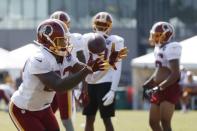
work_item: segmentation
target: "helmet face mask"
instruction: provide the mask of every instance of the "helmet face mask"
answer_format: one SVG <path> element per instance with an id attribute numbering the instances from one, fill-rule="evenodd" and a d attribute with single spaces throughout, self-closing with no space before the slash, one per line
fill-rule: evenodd
<path id="1" fill-rule="evenodd" d="M 49 19 L 44 21 L 38 26 L 37 33 L 37 39 L 38 44 L 39 44 L 45 48 L 49 51 L 56 55 L 61 56 L 66 56 L 70 53 L 72 49 L 72 45 L 69 42 L 69 32 L 65 24 L 59 20 L 58 20 Z"/>
<path id="2" fill-rule="evenodd" d="M 170 42 L 171 40 L 175 35 L 174 27 L 169 23 L 165 22 L 159 22 L 155 23 L 150 31 L 149 41 L 150 45 L 159 45 L 159 46 L 166 43 Z"/>
<path id="3" fill-rule="evenodd" d="M 67 37 L 68 38 L 64 37 L 59 37 L 55 38 L 53 42 L 54 42 L 55 46 L 54 46 L 50 49 L 53 50 L 55 52 L 56 52 L 57 55 L 62 56 L 67 56 L 72 51 L 73 47 L 69 42 L 69 38 Z"/>
<path id="4" fill-rule="evenodd" d="M 164 42 L 165 37 L 166 36 L 161 33 L 162 32 L 157 32 L 155 33 L 150 33 L 149 39 L 149 43 L 152 45 L 158 44 L 158 45 L 163 43 L 161 42 Z"/>
<path id="5" fill-rule="evenodd" d="M 93 18 L 93 30 L 98 33 L 103 34 L 101 35 L 108 36 L 110 34 L 112 27 L 112 18 L 110 14 L 106 12 L 100 12 L 96 14 Z"/>

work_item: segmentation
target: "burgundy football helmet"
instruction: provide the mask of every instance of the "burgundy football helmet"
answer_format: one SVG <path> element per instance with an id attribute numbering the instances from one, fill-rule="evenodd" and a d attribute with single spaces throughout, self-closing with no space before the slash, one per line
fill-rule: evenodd
<path id="1" fill-rule="evenodd" d="M 174 28 L 170 23 L 166 22 L 165 22 L 161 21 L 163 22 L 158 22 L 153 25 L 150 31 L 149 41 L 151 45 L 160 44 L 166 43 L 171 41 L 171 39 L 175 36 L 175 32 Z"/>
<path id="2" fill-rule="evenodd" d="M 110 32 L 112 28 L 112 17 L 109 13 L 105 12 L 100 12 L 96 14 L 93 18 L 92 22 L 93 26 L 93 30 L 98 33 L 101 33 L 103 35 L 107 35 L 105 36 L 109 35 Z"/>
<path id="3" fill-rule="evenodd" d="M 70 27 L 70 20 L 71 22 L 70 16 L 65 12 L 61 11 L 57 11 L 55 12 L 52 14 L 51 14 L 50 18 L 53 19 L 58 19 L 62 21 L 66 24 L 69 29 Z"/>
<path id="4" fill-rule="evenodd" d="M 55 19 L 47 19 L 39 24 L 37 28 L 37 43 L 44 47 L 45 48 L 49 51 L 59 56 L 66 56 L 71 53 L 72 48 L 71 44 L 69 42 L 69 34 L 70 34 L 67 27 L 66 26 L 62 21 Z"/>

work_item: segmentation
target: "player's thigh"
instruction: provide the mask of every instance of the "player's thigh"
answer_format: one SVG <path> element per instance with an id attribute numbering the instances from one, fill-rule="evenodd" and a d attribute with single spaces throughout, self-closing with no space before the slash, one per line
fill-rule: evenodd
<path id="1" fill-rule="evenodd" d="M 104 118 L 102 119 L 107 118 L 114 117 L 115 115 L 115 102 L 113 102 L 113 103 L 107 106 L 105 106 L 102 104 L 99 105 L 99 109 L 101 118 Z"/>
<path id="2" fill-rule="evenodd" d="M 97 96 L 97 100 L 99 104 L 99 109 L 101 117 L 102 118 L 107 118 L 115 116 L 115 98 L 113 102 L 113 103 L 107 106 L 105 106 L 103 105 L 104 101 L 102 100 L 105 95 L 109 92 L 111 88 L 111 83 L 109 82 L 105 82 L 107 83 L 103 83 L 98 86 L 101 86 L 97 88 L 98 92 Z"/>
<path id="3" fill-rule="evenodd" d="M 45 116 L 44 114 L 41 120 L 46 130 L 53 131 L 58 131 L 59 130 L 59 126 L 56 118 L 51 108 L 47 108 L 45 112 Z"/>
<path id="4" fill-rule="evenodd" d="M 161 119 L 166 121 L 170 121 L 171 120 L 175 109 L 175 105 L 167 101 L 162 101 L 164 102 L 160 103 L 160 111 Z"/>
<path id="5" fill-rule="evenodd" d="M 159 122 L 160 120 L 160 109 L 159 105 L 155 104 L 152 103 L 150 107 L 149 118 L 149 122 Z"/>
<path id="6" fill-rule="evenodd" d="M 51 107 L 54 113 L 57 111 L 58 107 L 58 105 L 57 98 L 56 93 L 51 104 Z"/>
<path id="7" fill-rule="evenodd" d="M 40 120 L 35 117 L 28 111 L 21 109 L 17 107 L 11 102 L 9 106 L 9 114 L 14 124 L 18 130 L 23 130 L 34 131 L 38 130 L 40 131 L 44 131 L 45 129 L 41 122 L 40 121 Z"/>
<path id="8" fill-rule="evenodd" d="M 92 84 L 88 84 L 88 95 L 90 100 L 88 104 L 86 104 L 88 105 L 84 107 L 83 111 L 83 115 L 91 116 L 96 115 L 96 113 L 98 109 L 98 104 L 97 97 L 96 97 L 98 92 L 97 89 L 97 85 L 95 84 L 96 85 Z"/>

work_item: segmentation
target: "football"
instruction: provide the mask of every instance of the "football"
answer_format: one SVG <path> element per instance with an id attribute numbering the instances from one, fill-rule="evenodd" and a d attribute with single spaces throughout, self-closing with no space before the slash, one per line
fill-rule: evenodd
<path id="1" fill-rule="evenodd" d="M 97 33 L 94 33 L 94 37 L 92 37 L 92 38 L 88 40 L 88 48 L 90 52 L 94 54 L 98 54 L 102 52 L 106 49 L 106 43 L 105 38 L 101 35 Z"/>

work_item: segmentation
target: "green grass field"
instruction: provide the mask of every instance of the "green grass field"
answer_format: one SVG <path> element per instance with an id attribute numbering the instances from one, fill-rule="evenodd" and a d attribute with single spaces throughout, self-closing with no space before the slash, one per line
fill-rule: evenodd
<path id="1" fill-rule="evenodd" d="M 146 111 L 141 111 L 123 110 L 119 110 L 116 112 L 116 116 L 117 117 L 113 118 L 113 122 L 116 131 L 151 131 L 148 125 L 148 112 Z M 173 130 L 174 131 L 197 131 L 197 111 L 188 111 L 190 112 L 184 114 L 179 111 L 176 111 L 174 115 L 172 124 Z M 0 111 L 0 131 L 15 131 L 16 129 L 10 119 L 8 113 L 6 113 L 2 111 Z M 78 112 L 74 121 L 75 127 L 75 131 L 83 131 L 84 127 L 84 116 L 81 115 L 81 112 Z M 97 115 L 97 117 L 95 125 L 95 131 L 104 131 L 104 127 L 99 115 Z M 61 127 L 61 131 L 64 131 L 64 129 L 61 124 L 60 120 L 58 118 L 59 124 Z M 59 118 L 59 113 L 56 113 L 57 117 Z"/>

